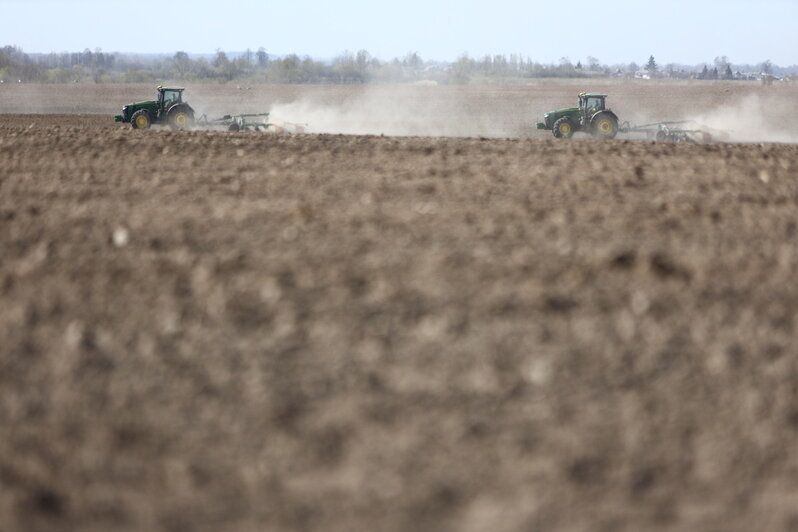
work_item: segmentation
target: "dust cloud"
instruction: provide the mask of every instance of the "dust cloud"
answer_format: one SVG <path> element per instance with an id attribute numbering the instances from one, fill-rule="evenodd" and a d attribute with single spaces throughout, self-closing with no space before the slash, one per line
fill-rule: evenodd
<path id="1" fill-rule="evenodd" d="M 307 98 L 272 104 L 270 120 L 278 123 L 282 121 L 307 125 L 308 130 L 315 133 L 447 137 L 511 137 L 519 135 L 524 122 L 516 123 L 499 114 L 491 106 L 478 106 L 451 89 L 438 91 L 436 87 L 395 87 L 368 87 L 361 93 L 341 102 L 325 102 Z"/>
<path id="2" fill-rule="evenodd" d="M 690 118 L 697 123 L 727 133 L 731 142 L 757 142 L 798 143 L 798 130 L 794 122 L 789 120 L 784 120 L 784 116 L 791 115 L 785 110 L 795 106 L 795 102 L 772 96 L 750 94 L 733 103 L 727 104 L 697 115 Z"/>

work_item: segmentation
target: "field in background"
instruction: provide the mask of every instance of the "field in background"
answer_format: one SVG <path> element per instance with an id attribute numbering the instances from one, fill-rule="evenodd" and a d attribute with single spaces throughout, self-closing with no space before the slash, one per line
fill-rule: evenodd
<path id="1" fill-rule="evenodd" d="M 484 531 L 795 530 L 798 525 L 798 317 L 798 146 L 787 144 L 675 144 L 638 142 L 556 141 L 528 126 L 544 110 L 572 103 L 579 89 L 606 91 L 621 115 L 648 112 L 652 119 L 674 118 L 729 104 L 774 116 L 797 105 L 787 89 L 721 85 L 577 87 L 571 85 L 500 88 L 404 87 L 192 87 L 186 96 L 199 109 L 239 112 L 269 108 L 317 113 L 316 124 L 352 119 L 337 129 L 384 128 L 386 133 L 460 134 L 474 139 L 315 134 L 292 136 L 200 131 L 134 130 L 111 121 L 119 105 L 151 95 L 154 86 L 0 87 L 0 112 L 44 112 L 0 116 L 0 529 L 26 531 L 230 531 L 279 530 Z M 791 134 L 792 121 L 764 121 L 764 132 Z"/>
<path id="2" fill-rule="evenodd" d="M 696 119 L 711 127 L 730 131 L 735 140 L 793 142 L 798 138 L 798 123 L 783 117 L 798 114 L 798 86 L 784 85 L 767 87 L 754 83 L 681 83 L 587 84 L 569 80 L 522 86 L 381 86 L 256 85 L 251 87 L 231 85 L 196 85 L 187 87 L 185 97 L 199 113 L 214 117 L 230 114 L 272 111 L 273 119 L 308 124 L 310 130 L 320 133 L 379 134 L 393 135 L 517 137 L 545 138 L 551 133 L 535 131 L 534 126 L 545 111 L 575 105 L 579 91 L 609 93 L 608 103 L 623 120 L 639 123 L 667 120 Z M 123 104 L 154 98 L 156 88 L 151 85 L 59 85 L 5 84 L 0 87 L 0 113 L 52 113 L 118 114 Z"/>

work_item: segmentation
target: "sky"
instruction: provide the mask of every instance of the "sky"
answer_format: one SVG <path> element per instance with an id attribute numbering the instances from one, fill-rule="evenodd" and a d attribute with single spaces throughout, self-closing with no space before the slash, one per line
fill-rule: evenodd
<path id="1" fill-rule="evenodd" d="M 488 54 L 519 54 L 543 63 L 555 63 L 566 57 L 575 63 L 592 56 L 604 64 L 645 63 L 652 54 L 660 65 L 675 63 L 694 65 L 725 55 L 735 64 L 756 64 L 768 59 L 782 66 L 798 64 L 798 0 L 591 0 L 477 0 L 404 0 L 400 2 L 372 0 L 159 0 L 0 0 L 0 45 L 15 45 L 30 53 L 69 52 L 100 48 L 106 52 L 145 53 L 212 53 L 221 48 L 229 53 L 264 47 L 271 55 L 298 54 L 326 60 L 346 51 L 366 50 L 374 56 L 384 60 L 416 52 L 425 60 L 453 61 L 463 54 L 478 58 Z"/>

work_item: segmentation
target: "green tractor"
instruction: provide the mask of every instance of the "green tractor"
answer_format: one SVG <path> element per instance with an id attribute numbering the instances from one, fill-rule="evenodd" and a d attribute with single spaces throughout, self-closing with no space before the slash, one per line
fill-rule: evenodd
<path id="1" fill-rule="evenodd" d="M 560 109 L 544 114 L 544 122 L 536 124 L 537 129 L 551 130 L 555 138 L 571 138 L 575 132 L 583 131 L 599 139 L 612 139 L 617 135 L 619 128 L 619 123 L 617 115 L 605 106 L 605 99 L 608 95 L 600 94 L 579 93 L 579 107 Z"/>
<path id="2" fill-rule="evenodd" d="M 194 111 L 188 103 L 182 100 L 182 93 L 185 88 L 166 88 L 159 85 L 157 100 L 139 102 L 126 105 L 122 108 L 122 114 L 115 116 L 115 122 L 129 122 L 134 129 L 147 129 L 154 124 L 168 125 L 173 129 L 188 129 L 194 124 Z"/>

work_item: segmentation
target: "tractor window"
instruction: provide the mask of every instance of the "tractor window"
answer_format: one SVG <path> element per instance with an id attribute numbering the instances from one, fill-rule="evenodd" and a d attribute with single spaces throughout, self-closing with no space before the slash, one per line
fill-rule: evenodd
<path id="1" fill-rule="evenodd" d="M 180 101 L 180 95 L 178 91 L 163 91 L 163 103 L 164 107 L 168 107 L 172 104 Z"/>
<path id="2" fill-rule="evenodd" d="M 603 98 L 592 97 L 588 97 L 587 100 L 586 106 L 588 109 L 603 110 L 604 108 L 604 102 Z"/>

